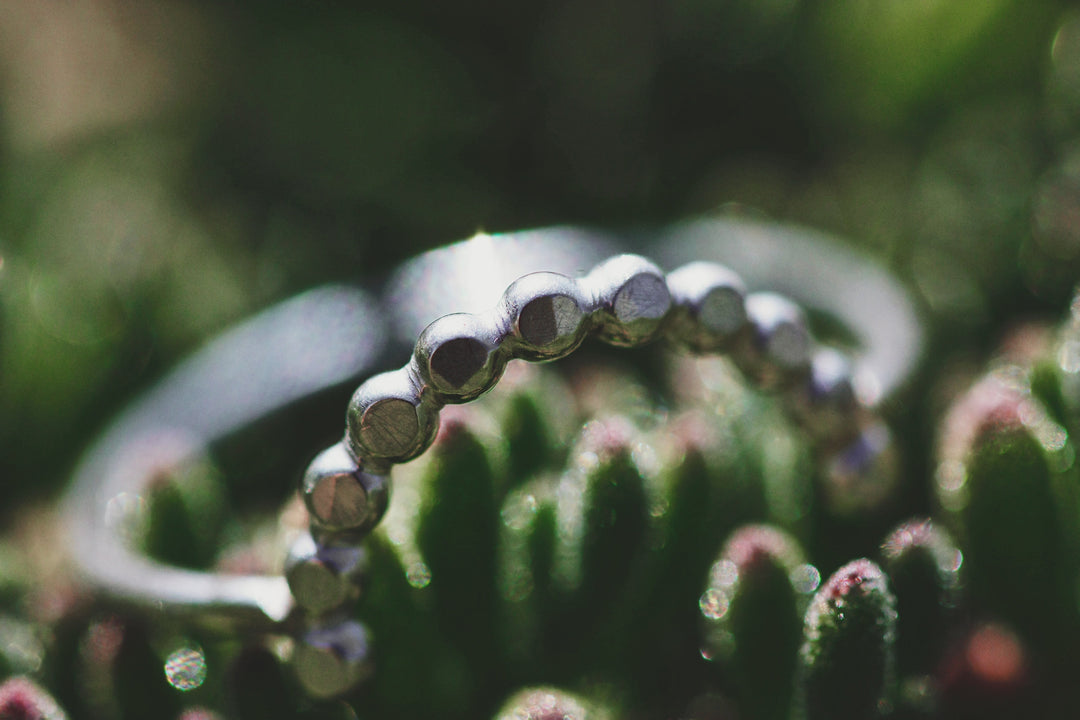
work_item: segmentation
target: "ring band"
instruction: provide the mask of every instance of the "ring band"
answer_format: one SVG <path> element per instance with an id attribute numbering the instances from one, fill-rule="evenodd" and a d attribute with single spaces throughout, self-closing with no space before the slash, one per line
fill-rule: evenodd
<path id="1" fill-rule="evenodd" d="M 110 502 L 142 491 L 163 463 L 175 463 L 262 416 L 303 397 L 367 373 L 382 362 L 411 304 L 402 302 L 401 290 L 426 272 L 447 271 L 450 256 L 482 243 L 499 266 L 497 248 L 541 247 L 552 238 L 543 231 L 486 237 L 428 253 L 404 267 L 384 295 L 398 301 L 382 312 L 367 294 L 342 287 L 316 290 L 267 311 L 208 346 L 178 368 L 112 425 L 79 465 L 67 502 L 74 557 L 89 580 L 118 599 L 183 615 L 205 624 L 279 632 L 298 604 L 309 616 L 294 658 L 302 681 L 313 694 L 327 696 L 346 691 L 361 673 L 356 661 L 329 667 L 321 650 L 331 643 L 339 653 L 361 655 L 366 647 L 363 630 L 335 613 L 349 599 L 355 558 L 350 552 L 379 520 L 389 497 L 389 467 L 424 452 L 434 435 L 441 406 L 470 401 L 493 387 L 509 359 L 552 360 L 567 355 L 591 334 L 613 345 L 633 346 L 664 335 L 697 352 L 728 352 L 751 379 L 785 388 L 796 413 L 839 407 L 846 420 L 818 441 L 824 445 L 858 430 L 855 418 L 896 387 L 913 367 L 921 341 L 910 301 L 900 286 L 870 262 L 854 259 L 823 238 L 804 254 L 838 253 L 875 294 L 887 328 L 900 327 L 899 340 L 888 334 L 893 347 L 881 348 L 882 331 L 849 322 L 864 347 L 859 368 L 881 391 L 858 394 L 852 364 L 834 350 L 815 348 L 800 307 L 773 293 L 749 293 L 736 273 L 710 261 L 691 262 L 666 275 L 640 255 L 616 255 L 583 275 L 573 271 L 607 253 L 608 243 L 558 232 L 571 240 L 563 257 L 536 264 L 549 272 L 525 275 L 509 285 L 493 311 L 438 317 L 421 332 L 408 364 L 365 380 L 349 402 L 347 439 L 316 458 L 304 476 L 301 491 L 312 518 L 312 532 L 291 548 L 286 578 L 233 576 L 185 571 L 155 563 L 127 548 L 110 518 Z M 673 235 L 658 254 L 688 252 Z M 830 311 L 827 293 L 803 301 Z M 430 293 L 441 304 L 455 301 L 452 293 Z M 830 308 L 847 323 L 846 305 Z M 889 356 L 891 363 L 875 369 L 874 360 Z M 701 235 L 701 224 L 680 237 Z"/>
<path id="2" fill-rule="evenodd" d="M 145 608 L 166 607 L 170 613 L 210 624 L 274 629 L 288 616 L 293 602 L 283 577 L 235 576 L 183 570 L 152 561 L 128 549 L 121 535 L 125 499 L 139 497 L 157 475 L 235 431 L 299 399 L 341 383 L 371 368 L 384 349 L 385 336 L 375 304 L 366 293 L 351 288 L 327 287 L 303 294 L 261 313 L 222 336 L 185 361 L 116 420 L 84 456 L 74 474 L 65 503 L 70 549 L 81 574 L 92 584 L 116 599 Z"/>

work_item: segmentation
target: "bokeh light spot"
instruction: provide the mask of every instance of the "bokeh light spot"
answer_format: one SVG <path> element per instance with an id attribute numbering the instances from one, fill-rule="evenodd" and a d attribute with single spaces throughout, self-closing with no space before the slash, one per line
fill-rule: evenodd
<path id="1" fill-rule="evenodd" d="M 425 588 L 430 584 L 432 577 L 429 567 L 423 562 L 418 561 L 411 564 L 407 570 L 406 577 L 409 584 L 413 587 L 419 589 Z"/>
<path id="2" fill-rule="evenodd" d="M 966 653 L 968 661 L 974 671 L 981 677 L 992 682 L 1001 683 L 1015 682 L 1023 673 L 1024 661 L 1024 652 L 1019 640 L 1009 629 L 998 625 L 987 625 L 976 632 L 969 640 Z"/>
<path id="3" fill-rule="evenodd" d="M 802 564 L 793 570 L 791 574 L 791 582 L 796 591 L 802 594 L 809 594 L 815 592 L 819 586 L 821 581 L 821 576 L 820 572 L 814 565 L 808 564 Z"/>
<path id="4" fill-rule="evenodd" d="M 205 682 L 207 675 L 207 667 L 204 653 L 200 648 L 188 646 L 177 650 L 170 654 L 165 663 L 164 668 L 165 674 L 169 684 L 178 690 L 187 692 L 198 688 Z"/>
<path id="5" fill-rule="evenodd" d="M 699 607 L 702 614 L 705 618 L 712 620 L 717 620 L 723 617 L 729 608 L 730 602 L 726 593 L 716 588 L 710 588 L 702 594 L 699 600 Z"/>

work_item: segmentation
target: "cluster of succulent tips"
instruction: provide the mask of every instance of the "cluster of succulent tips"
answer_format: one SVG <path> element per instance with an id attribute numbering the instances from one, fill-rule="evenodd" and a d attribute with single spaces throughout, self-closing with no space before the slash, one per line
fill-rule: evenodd
<path id="1" fill-rule="evenodd" d="M 727 360 L 661 354 L 648 347 L 618 358 L 601 354 L 554 367 L 510 366 L 503 384 L 481 402 L 446 409 L 430 452 L 394 470 L 393 502 L 350 565 L 359 577 L 349 619 L 364 629 L 351 646 L 327 649 L 367 678 L 342 699 L 320 700 L 305 693 L 288 663 L 297 643 L 287 637 L 245 637 L 225 629 L 190 627 L 165 613 L 151 619 L 73 592 L 62 578 L 41 585 L 18 567 L 31 559 L 7 546 L 1 554 L 0 677 L 0 718 L 348 719 L 647 720 L 1068 717 L 1080 703 L 1071 675 L 1080 633 L 1080 494 L 1072 435 L 1080 426 L 1080 301 L 1064 323 L 970 382 L 942 413 L 931 444 L 923 420 L 894 421 L 898 450 L 932 444 L 924 462 L 828 464 L 769 394 L 750 389 Z M 223 511 L 229 500 L 220 469 L 208 458 L 163 476 L 131 538 L 157 559 L 192 567 L 282 572 L 278 552 L 304 530 L 305 512 L 296 500 L 268 521 Z"/>

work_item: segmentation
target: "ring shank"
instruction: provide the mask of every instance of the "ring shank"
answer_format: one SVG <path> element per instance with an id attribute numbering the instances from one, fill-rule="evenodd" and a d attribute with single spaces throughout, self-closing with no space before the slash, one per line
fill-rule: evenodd
<path id="1" fill-rule="evenodd" d="M 112 424 L 77 467 L 65 503 L 69 544 L 79 570 L 86 579 L 115 599 L 150 608 L 168 607 L 168 611 L 210 623 L 270 629 L 282 623 L 292 608 L 292 599 L 283 577 L 227 575 L 183 570 L 149 560 L 128 547 L 120 531 L 125 519 L 116 515 L 125 502 L 136 506 L 150 484 L 165 469 L 177 466 L 220 439 L 297 400 L 350 380 L 370 369 L 382 352 L 385 336 L 374 301 L 357 289 L 332 286 L 310 291 L 263 312 L 212 342 L 177 368 Z"/>

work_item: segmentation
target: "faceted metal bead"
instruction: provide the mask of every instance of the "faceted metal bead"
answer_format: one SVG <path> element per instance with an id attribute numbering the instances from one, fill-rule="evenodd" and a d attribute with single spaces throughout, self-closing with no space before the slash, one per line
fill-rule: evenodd
<path id="1" fill-rule="evenodd" d="M 831 347 L 819 347 L 814 352 L 810 362 L 810 371 L 805 383 L 792 393 L 790 400 L 792 409 L 804 428 L 815 438 L 824 442 L 833 442 L 853 437 L 857 433 L 861 407 L 855 388 L 853 361 L 844 353 Z"/>
<path id="2" fill-rule="evenodd" d="M 740 344 L 733 354 L 733 358 L 740 369 L 763 387 L 769 389 L 782 385 L 807 373 L 813 345 L 804 313 L 796 303 L 778 293 L 758 292 L 746 296 L 746 311 L 751 330 L 748 341 Z"/>
<path id="3" fill-rule="evenodd" d="M 716 352 L 729 348 L 735 338 L 747 325 L 745 302 L 746 288 L 741 278 L 733 271 L 719 264 L 701 261 L 690 263 L 679 268 L 668 275 L 667 282 L 673 303 L 672 314 L 668 327 L 669 337 L 697 352 Z"/>
<path id="4" fill-rule="evenodd" d="M 430 324 L 422 333 L 416 345 L 414 356 L 420 375 L 439 395 L 442 401 L 450 403 L 463 403 L 473 400 L 491 389 L 498 381 L 504 371 L 507 360 L 506 353 L 501 350 L 501 341 L 504 333 L 495 320 L 468 313 L 456 313 L 441 317 Z"/>
<path id="5" fill-rule="evenodd" d="M 299 681 L 308 693 L 316 698 L 327 699 L 344 695 L 370 674 L 372 669 L 370 644 L 367 629 L 356 621 L 339 619 L 328 623 L 315 625 L 306 631 L 297 641 L 293 654 L 293 667 Z"/>
<path id="6" fill-rule="evenodd" d="M 333 531 L 348 530 L 360 533 L 368 532 L 378 524 L 386 510 L 389 499 L 390 481 L 387 475 L 365 472 L 343 443 L 338 443 L 319 454 L 308 467 L 301 481 L 301 494 L 314 522 L 324 529 Z"/>
<path id="7" fill-rule="evenodd" d="M 553 360 L 564 357 L 577 348 L 587 335 L 589 328 L 588 309 L 576 282 L 572 279 L 558 273 L 541 272 L 530 274 L 518 279 L 504 292 L 499 310 L 507 318 L 513 355 L 518 358 L 533 361 Z"/>
<path id="8" fill-rule="evenodd" d="M 854 367 L 851 358 L 844 353 L 834 348 L 820 347 L 813 354 L 810 364 L 810 374 L 807 389 L 807 396 L 812 406 L 847 415 L 854 414 L 860 407 L 855 385 Z"/>
<path id="9" fill-rule="evenodd" d="M 403 462 L 421 454 L 431 445 L 438 428 L 438 404 L 433 397 L 423 395 L 422 383 L 409 366 L 375 376 L 363 383 L 354 394 L 347 409 L 347 437 L 350 449 L 355 456 L 364 458 L 365 462 L 376 464 L 381 460 L 393 463 Z"/>
<path id="10" fill-rule="evenodd" d="M 899 459 L 888 427 L 880 421 L 872 421 L 862 428 L 855 438 L 824 458 L 823 462 L 825 499 L 832 512 L 845 514 L 856 512 L 872 512 L 880 508 L 897 486 L 899 474 Z"/>
<path id="11" fill-rule="evenodd" d="M 596 303 L 599 323 L 598 337 L 612 345 L 628 347 L 641 344 L 655 337 L 671 306 L 671 298 L 663 272 L 652 262 L 640 256 L 624 254 L 612 258 L 599 265 L 582 280 L 583 287 L 591 291 Z"/>
<path id="12" fill-rule="evenodd" d="M 293 544 L 286 559 L 285 576 L 293 596 L 299 606 L 314 615 L 321 615 L 341 607 L 358 596 L 361 577 L 366 565 L 366 556 L 363 548 L 356 544 L 338 544 L 317 541 L 308 533 L 303 533 Z"/>

